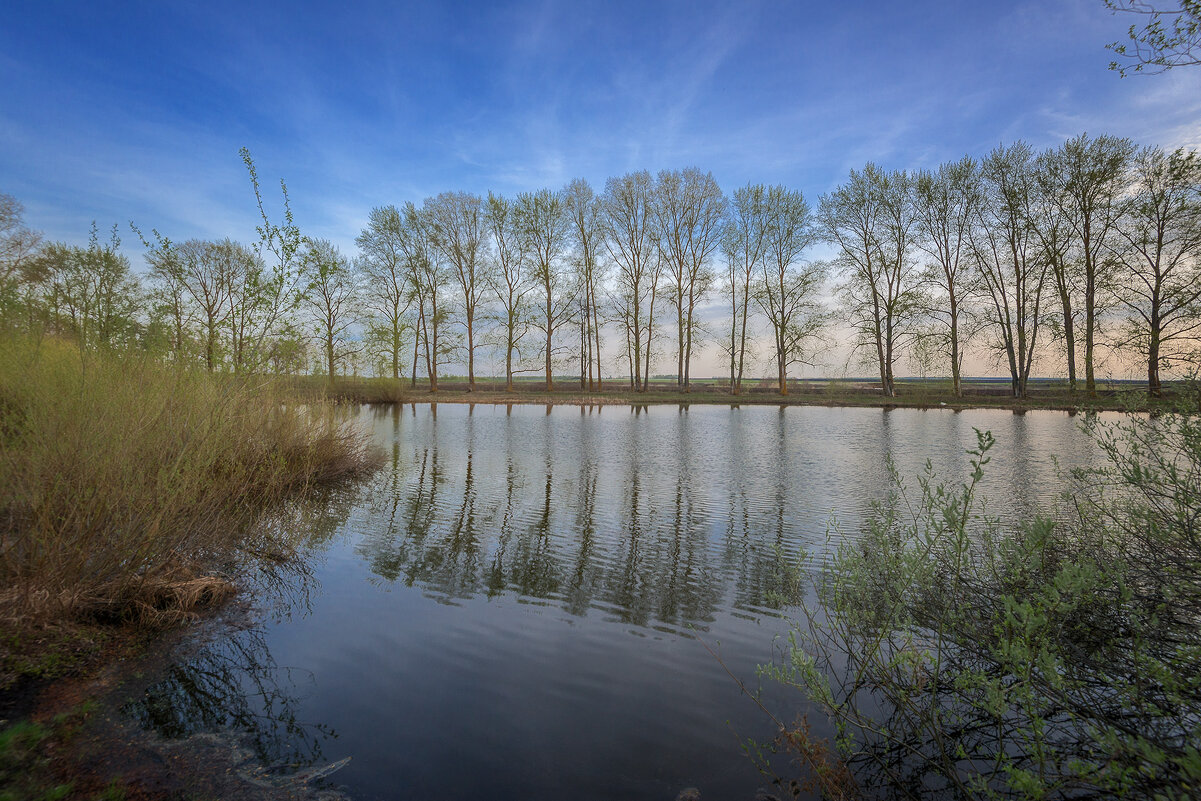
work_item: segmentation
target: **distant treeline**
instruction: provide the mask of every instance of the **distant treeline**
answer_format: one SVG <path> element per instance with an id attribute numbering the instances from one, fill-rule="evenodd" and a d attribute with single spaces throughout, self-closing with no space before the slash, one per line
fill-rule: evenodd
<path id="1" fill-rule="evenodd" d="M 437 386 L 440 368 L 463 364 L 474 387 L 477 357 L 486 352 L 503 361 L 509 385 L 517 373 L 540 371 L 551 388 L 555 369 L 579 371 L 581 385 L 593 388 L 620 369 L 634 391 L 646 390 L 653 366 L 673 358 L 678 386 L 687 391 L 693 358 L 705 345 L 718 347 L 736 395 L 760 348 L 767 351 L 784 394 L 790 366 L 817 363 L 850 330 L 852 348 L 877 367 L 884 394 L 895 395 L 894 365 L 908 357 L 930 373 L 950 375 L 957 395 L 966 350 L 991 353 L 1010 375 L 1014 397 L 1025 397 L 1032 370 L 1041 359 L 1065 364 L 1069 384 L 1094 394 L 1101 351 L 1144 363 L 1151 396 L 1161 395 L 1161 369 L 1195 374 L 1201 361 L 1201 163 L 1196 151 L 1139 148 L 1125 138 L 1081 135 L 1040 154 L 1021 142 L 925 171 L 889 171 L 869 163 L 811 207 L 799 190 L 753 183 L 726 195 L 711 174 L 694 168 L 610 177 L 599 194 L 584 180 L 509 198 L 448 191 L 421 202 L 373 209 L 352 258 L 324 240 L 305 237 L 294 222 L 282 182 L 284 212 L 278 223 L 267 213 L 250 153 L 242 150 L 261 216 L 257 242 L 174 240 L 158 232 L 131 228 L 147 248 L 148 274 L 135 276 L 115 229 L 106 243 L 94 229 L 87 248 L 47 242 L 24 226 L 19 202 L 0 194 L 0 302 L 5 326 L 70 337 L 82 348 L 140 349 L 219 372 L 368 373 Z M 833 249 L 830 262 L 805 257 L 820 242 Z M 714 322 L 712 303 L 727 310 Z"/>

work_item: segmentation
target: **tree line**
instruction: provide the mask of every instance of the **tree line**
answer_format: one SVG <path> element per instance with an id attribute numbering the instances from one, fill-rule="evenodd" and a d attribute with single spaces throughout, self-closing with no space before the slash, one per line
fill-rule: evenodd
<path id="1" fill-rule="evenodd" d="M 470 389 L 476 388 L 477 362 L 485 352 L 504 362 L 508 389 L 520 373 L 541 372 L 549 390 L 558 371 L 577 371 L 581 388 L 601 389 L 618 368 L 630 390 L 647 391 L 654 365 L 673 359 L 677 387 L 690 391 L 692 365 L 703 347 L 718 347 L 733 394 L 740 394 L 758 358 L 770 358 L 780 393 L 787 394 L 789 369 L 819 362 L 846 330 L 854 351 L 877 370 L 884 395 L 895 396 L 897 363 L 905 357 L 949 378 L 958 395 L 967 350 L 990 353 L 1010 377 L 1013 397 L 1026 397 L 1031 373 L 1040 360 L 1059 360 L 1072 389 L 1096 394 L 1098 366 L 1107 353 L 1144 363 L 1150 395 L 1162 395 L 1164 369 L 1198 367 L 1201 324 L 1201 160 L 1196 151 L 1137 146 L 1126 138 L 1081 135 L 1040 153 L 1021 141 L 924 171 L 887 170 L 870 162 L 811 206 L 799 190 L 753 183 L 726 194 L 711 174 L 696 168 L 610 177 L 599 193 L 584 179 L 511 197 L 454 192 L 372 210 L 350 256 L 326 240 L 303 236 L 293 219 L 285 183 L 281 219 L 269 215 L 250 153 L 241 151 L 259 211 L 256 242 L 173 240 L 155 230 L 130 229 L 144 246 L 148 271 L 139 277 L 121 252 L 118 228 L 105 240 L 94 227 L 87 247 L 45 242 L 23 224 L 21 204 L 0 194 L 0 297 L 5 325 L 72 337 L 82 348 L 139 348 L 214 371 L 343 374 L 349 371 L 427 382 L 434 392 L 449 365 L 465 365 Z M 809 254 L 823 247 L 832 257 L 818 261 Z"/>

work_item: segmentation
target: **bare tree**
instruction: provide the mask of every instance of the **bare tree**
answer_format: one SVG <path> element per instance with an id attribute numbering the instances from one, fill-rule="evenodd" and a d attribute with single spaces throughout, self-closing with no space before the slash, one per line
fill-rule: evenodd
<path id="1" fill-rule="evenodd" d="M 773 342 L 780 395 L 788 395 L 787 370 L 791 364 L 809 360 L 811 344 L 826 322 L 818 292 L 824 280 L 824 265 L 799 262 L 802 252 L 816 241 L 817 236 L 809 206 L 800 191 L 790 191 L 780 185 L 767 190 L 766 201 L 769 223 L 761 276 L 755 299 L 769 320 L 773 333 Z"/>
<path id="2" fill-rule="evenodd" d="M 185 344 L 188 340 L 188 330 L 194 321 L 184 281 L 183 268 L 177 245 L 154 228 L 150 230 L 155 241 L 150 241 L 132 221 L 130 226 L 146 250 L 145 259 L 150 269 L 149 299 L 152 305 L 150 315 L 155 319 L 166 318 L 170 334 L 168 350 L 174 360 L 180 363 L 185 357 Z"/>
<path id="3" fill-rule="evenodd" d="M 230 282 L 230 290 L 227 296 L 228 314 L 229 352 L 234 371 L 239 373 L 251 367 L 257 368 L 262 362 L 261 344 L 273 332 L 260 328 L 269 318 L 268 310 L 274 299 L 274 287 L 261 259 L 252 249 L 227 239 L 217 244 L 217 254 L 225 263 Z"/>
<path id="4" fill-rule="evenodd" d="M 694 341 L 698 328 L 695 312 L 697 306 L 707 295 L 716 277 L 709 263 L 712 253 L 719 246 L 726 209 L 726 198 L 711 173 L 702 173 L 698 168 L 688 168 L 682 171 L 660 171 L 655 187 L 657 200 L 654 205 L 658 238 L 665 258 L 669 287 L 669 299 L 676 312 L 677 354 L 677 386 L 687 393 L 690 388 L 690 365 Z"/>
<path id="5" fill-rule="evenodd" d="M 204 342 L 203 350 L 206 367 L 209 372 L 215 371 L 220 335 L 229 317 L 229 297 L 233 281 L 230 261 L 216 243 L 198 240 L 189 240 L 178 246 L 177 251 L 183 287 L 196 311 L 203 330 Z"/>
<path id="6" fill-rule="evenodd" d="M 32 257 L 36 254 L 42 240 L 41 234 L 30 229 L 23 222 L 24 208 L 14 197 L 0 192 L 0 313 L 7 315 L 10 306 L 15 299 L 17 284 Z"/>
<path id="7" fill-rule="evenodd" d="M 1008 147 L 997 147 L 982 163 L 983 198 L 972 234 L 973 252 L 979 268 L 981 281 L 988 299 L 986 316 L 1005 356 L 1011 376 L 1013 398 L 1025 398 L 1037 347 L 1048 269 L 1030 218 L 1031 201 L 1036 189 L 1034 157 L 1029 146 L 1020 142 Z"/>
<path id="8" fill-rule="evenodd" d="M 650 356 L 650 337 L 653 326 L 653 287 L 658 260 L 658 243 L 655 232 L 653 181 L 648 171 L 641 171 L 608 180 L 602 200 L 603 217 L 607 234 L 605 241 L 610 254 L 617 266 L 616 280 L 624 311 L 622 318 L 626 325 L 626 335 L 635 391 L 645 392 L 647 388 L 642 365 Z"/>
<path id="9" fill-rule="evenodd" d="M 921 171 L 914 178 L 914 206 L 917 219 L 917 245 L 932 260 L 923 277 L 926 284 L 936 288 L 937 296 L 932 303 L 926 303 L 926 312 L 937 321 L 945 332 L 946 351 L 950 358 L 950 366 L 954 395 L 962 396 L 961 375 L 963 360 L 963 309 L 968 290 L 971 255 L 970 230 L 981 202 L 978 170 L 975 162 L 968 156 L 959 161 L 942 164 L 936 173 Z"/>
<path id="10" fill-rule="evenodd" d="M 145 257 L 151 269 L 153 307 L 151 318 L 166 317 L 170 326 L 170 350 L 177 361 L 183 358 L 189 327 L 198 322 L 201 329 L 205 366 L 211 372 L 227 357 L 235 372 L 261 364 L 266 357 L 261 351 L 262 343 L 272 331 L 260 329 L 261 324 L 280 322 L 279 316 L 270 313 L 276 287 L 267 276 L 263 262 L 254 250 L 228 239 L 217 242 L 190 240 L 178 245 L 152 228 L 153 243 L 131 223 L 131 227 L 147 250 Z"/>
<path id="11" fill-rule="evenodd" d="M 766 255 L 770 225 L 770 217 L 767 206 L 767 189 L 761 184 L 750 184 L 735 191 L 722 235 L 722 249 L 726 259 L 728 284 L 731 297 L 732 318 L 729 349 L 731 390 L 734 395 L 741 394 L 748 342 L 748 324 L 753 281 Z"/>
<path id="12" fill-rule="evenodd" d="M 382 346 L 393 379 L 399 380 L 401 367 L 404 333 L 409 327 L 406 317 L 414 299 L 408 283 L 403 219 L 399 209 L 391 206 L 373 208 L 370 214 L 368 224 L 356 239 L 361 255 L 358 268 L 363 280 L 363 301 L 372 318 L 371 326 Z"/>
<path id="13" fill-rule="evenodd" d="M 1096 394 L 1095 371 L 1095 352 L 1103 301 L 1109 294 L 1111 275 L 1103 256 L 1118 216 L 1117 198 L 1124 187 L 1129 162 L 1134 150 L 1130 140 L 1107 136 L 1090 139 L 1086 133 L 1069 140 L 1057 151 L 1050 155 L 1051 161 L 1060 163 L 1057 171 L 1062 181 L 1062 191 L 1052 196 L 1062 204 L 1063 214 L 1071 227 L 1080 256 L 1084 312 L 1084 361 L 1086 390 L 1092 397 Z"/>
<path id="14" fill-rule="evenodd" d="M 1134 194 L 1126 204 L 1111 251 L 1123 266 L 1126 278 L 1118 296 L 1130 313 L 1128 338 L 1146 359 L 1149 396 L 1162 397 L 1161 365 L 1186 354 L 1201 332 L 1201 159 L 1196 151 L 1177 150 L 1169 154 L 1158 148 L 1146 148 L 1136 158 Z"/>
<path id="15" fill-rule="evenodd" d="M 426 203 L 435 245 L 450 264 L 455 279 L 459 286 L 463 315 L 462 323 L 465 328 L 469 391 L 475 390 L 475 322 L 480 303 L 488 285 L 484 273 L 486 262 L 480 257 L 485 235 L 480 197 L 461 192 L 441 194 Z"/>
<path id="16" fill-rule="evenodd" d="M 601 202 L 585 179 L 575 179 L 568 184 L 564 192 L 574 248 L 578 287 L 577 292 L 580 313 L 581 335 L 581 387 L 598 388 L 603 387 L 601 348 L 600 290 L 604 280 L 600 251 L 605 236 Z"/>
<path id="17" fill-rule="evenodd" d="M 438 367 L 447 361 L 454 344 L 445 329 L 449 317 L 447 289 L 452 280 L 434 242 L 433 224 L 429 212 L 431 201 L 427 198 L 420 210 L 411 202 L 404 204 L 404 236 L 401 241 L 405 250 L 410 286 L 417 309 L 417 317 L 412 384 L 415 385 L 418 354 L 423 346 L 426 371 L 432 393 L 438 391 Z"/>
<path id="18" fill-rule="evenodd" d="M 308 277 L 304 298 L 312 315 L 316 334 L 323 348 L 328 379 L 331 383 L 336 376 L 337 365 L 359 349 L 349 336 L 350 327 L 357 321 L 359 293 L 358 280 L 350 263 L 335 246 L 325 240 L 306 240 L 306 248 L 302 255 Z"/>
<path id="19" fill-rule="evenodd" d="M 487 227 L 493 241 L 496 266 L 489 273 L 490 284 L 501 304 L 501 322 L 505 338 L 506 390 L 513 392 L 514 358 L 519 353 L 520 342 L 528 330 L 528 307 L 525 297 L 533 288 L 528 270 L 528 239 L 523 232 L 516 205 L 503 197 L 489 193 L 484 214 Z"/>
<path id="20" fill-rule="evenodd" d="M 554 335 L 570 318 L 572 308 L 569 278 L 562 263 L 570 229 L 563 195 L 544 188 L 534 193 L 522 193 L 517 196 L 517 213 L 521 229 L 529 244 L 534 269 L 533 277 L 541 290 L 541 313 L 532 324 L 545 335 L 544 360 L 546 388 L 550 392 L 553 388 Z"/>
<path id="21" fill-rule="evenodd" d="M 1052 330 L 1063 342 L 1070 391 L 1075 392 L 1078 385 L 1077 354 L 1077 330 L 1083 274 L 1074 228 L 1068 214 L 1073 204 L 1068 196 L 1067 178 L 1064 173 L 1068 161 L 1059 157 L 1058 151 L 1049 151 L 1039 155 L 1036 160 L 1036 189 L 1030 200 L 1030 217 L 1032 230 L 1041 246 L 1041 258 L 1047 262 L 1059 302 L 1060 312 L 1058 320 L 1049 317 L 1048 322 Z"/>
<path id="22" fill-rule="evenodd" d="M 883 394 L 889 397 L 895 396 L 894 364 L 920 306 L 911 254 L 913 248 L 917 221 L 912 200 L 912 179 L 903 172 L 886 173 L 870 162 L 861 173 L 852 170 L 848 182 L 822 198 L 818 217 L 825 237 L 838 247 L 837 261 L 848 274 L 843 290 L 857 335 L 856 347 L 873 349 L 878 363 Z"/>

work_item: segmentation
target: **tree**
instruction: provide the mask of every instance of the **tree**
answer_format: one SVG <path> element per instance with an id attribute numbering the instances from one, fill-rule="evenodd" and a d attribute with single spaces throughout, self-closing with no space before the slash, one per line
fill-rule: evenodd
<path id="1" fill-rule="evenodd" d="M 768 319 L 773 332 L 773 342 L 780 394 L 788 395 L 787 372 L 788 365 L 809 359 L 809 345 L 826 322 L 820 300 L 816 295 L 825 279 L 823 266 L 819 264 L 799 264 L 800 255 L 816 241 L 816 232 L 809 206 L 800 191 L 790 191 L 780 185 L 767 190 L 766 201 L 769 223 L 761 275 L 755 298 Z"/>
<path id="2" fill-rule="evenodd" d="M 600 332 L 601 327 L 599 290 L 604 280 L 599 250 L 606 234 L 602 220 L 602 203 L 585 179 L 574 179 L 565 188 L 564 193 L 574 247 L 577 276 L 577 294 L 581 315 L 581 387 L 594 388 L 593 369 L 595 364 L 595 388 L 603 387 Z"/>
<path id="3" fill-rule="evenodd" d="M 361 254 L 357 267 L 363 281 L 363 303 L 370 316 L 370 328 L 394 380 L 399 380 L 405 331 L 409 328 L 406 319 L 413 298 L 408 286 L 404 240 L 405 234 L 401 212 L 394 206 L 372 208 L 367 226 L 355 240 Z"/>
<path id="4" fill-rule="evenodd" d="M 1130 313 L 1129 337 L 1147 361 L 1148 393 L 1153 398 L 1162 396 L 1160 366 L 1187 353 L 1201 331 L 1201 159 L 1196 151 L 1177 150 L 1169 154 L 1158 148 L 1146 148 L 1136 158 L 1134 194 L 1126 205 L 1110 252 L 1120 261 L 1128 277 L 1118 296 Z"/>
<path id="5" fill-rule="evenodd" d="M 203 330 L 204 342 L 203 351 L 207 370 L 212 373 L 216 366 L 219 338 L 230 312 L 229 301 L 233 280 L 231 260 L 217 243 L 195 240 L 189 240 L 176 247 L 175 252 L 179 267 L 178 275 L 190 303 L 196 309 Z"/>
<path id="6" fill-rule="evenodd" d="M 554 334 L 568 321 L 572 307 L 568 276 L 563 268 L 562 257 L 570 230 L 563 195 L 548 189 L 543 189 L 533 193 L 520 193 L 517 198 L 517 216 L 522 234 L 527 239 L 533 266 L 533 279 L 541 290 L 541 313 L 532 323 L 546 338 L 543 352 L 547 392 L 553 389 Z"/>
<path id="7" fill-rule="evenodd" d="M 710 256 L 720 243 L 727 202 L 724 195 L 711 173 L 702 173 L 698 168 L 688 168 L 682 171 L 660 171 L 655 186 L 657 199 L 654 206 L 660 248 L 665 257 L 667 274 L 670 282 L 669 299 L 676 312 L 677 354 L 677 386 L 687 393 L 690 387 L 690 364 L 694 341 L 699 326 L 695 314 L 697 305 L 706 297 L 715 279 L 715 275 L 709 265 Z"/>
<path id="8" fill-rule="evenodd" d="M 1062 191 L 1052 196 L 1062 204 L 1062 212 L 1072 229 L 1080 255 L 1082 286 L 1084 303 L 1085 371 L 1086 391 L 1092 396 L 1096 395 L 1095 372 L 1095 349 L 1100 317 L 1112 277 L 1106 260 L 1102 258 L 1118 215 L 1117 198 L 1124 185 L 1129 161 L 1133 153 L 1133 146 L 1129 140 L 1106 136 L 1090 139 L 1086 133 L 1069 140 L 1051 156 L 1052 161 L 1060 163 L 1057 171 L 1062 181 Z"/>
<path id="9" fill-rule="evenodd" d="M 358 281 L 351 264 L 328 240 L 310 239 L 302 256 L 308 280 L 303 296 L 312 316 L 316 334 L 322 346 L 328 380 L 332 383 L 335 377 L 338 364 L 360 348 L 350 340 L 349 330 L 357 320 L 359 293 Z"/>
<path id="10" fill-rule="evenodd" d="M 767 189 L 761 184 L 749 184 L 735 191 L 722 235 L 722 249 L 726 259 L 732 314 L 729 351 L 730 361 L 731 392 L 740 395 L 745 366 L 748 340 L 748 322 L 753 279 L 766 254 L 770 222 L 767 206 Z"/>
<path id="11" fill-rule="evenodd" d="M 1050 151 L 1039 155 L 1036 161 L 1036 191 L 1031 200 L 1031 227 L 1041 246 L 1041 258 L 1047 262 L 1060 306 L 1059 321 L 1048 321 L 1063 342 L 1070 391 L 1075 392 L 1078 384 L 1077 359 L 1077 328 L 1083 272 L 1073 226 L 1069 218 L 1072 203 L 1068 196 L 1068 182 L 1064 172 L 1068 160 L 1059 157 L 1059 151 Z"/>
<path id="12" fill-rule="evenodd" d="M 970 268 L 970 230 L 981 202 L 977 165 L 969 156 L 958 161 L 942 164 L 936 173 L 921 171 L 914 178 L 914 206 L 917 222 L 917 246 L 932 259 L 923 277 L 925 283 L 936 288 L 938 297 L 925 305 L 927 313 L 937 321 L 942 329 L 949 358 L 953 389 L 955 396 L 962 396 L 961 375 L 963 359 L 963 308 L 968 289 L 968 272 Z"/>
<path id="13" fill-rule="evenodd" d="M 255 166 L 248 149 L 244 147 L 239 151 L 248 172 L 261 222 L 256 228 L 259 238 L 252 248 L 257 260 L 244 277 L 244 282 L 239 292 L 235 321 L 233 351 L 234 368 L 236 372 L 258 368 L 269 350 L 268 342 L 273 339 L 287 338 L 294 327 L 290 318 L 301 304 L 302 266 L 300 258 L 304 241 L 298 226 L 294 223 L 286 183 L 281 179 L 280 184 L 283 206 L 282 223 L 272 222 L 265 208 Z"/>
<path id="14" fill-rule="evenodd" d="M 618 290 L 622 298 L 632 375 L 635 391 L 645 392 L 647 388 L 643 369 L 644 359 L 649 363 L 651 333 L 653 329 L 653 308 L 658 260 L 658 244 L 655 227 L 654 184 L 648 171 L 642 171 L 608 179 L 602 201 L 602 211 L 606 232 L 605 243 L 617 267 Z"/>
<path id="15" fill-rule="evenodd" d="M 9 195 L 0 192 L 0 313 L 6 314 L 14 299 L 16 286 L 31 258 L 36 254 L 42 239 L 41 234 L 30 229 L 23 222 L 24 208 L 16 199 Z"/>
<path id="16" fill-rule="evenodd" d="M 838 247 L 837 261 L 848 274 L 843 292 L 857 335 L 856 347 L 874 350 L 879 369 L 883 395 L 895 397 L 894 364 L 919 305 L 911 251 L 914 246 L 917 220 L 912 201 L 912 179 L 904 172 L 886 173 L 870 162 L 861 173 L 852 170 L 848 182 L 822 198 L 818 217 L 825 237 Z"/>
<path id="17" fill-rule="evenodd" d="M 100 244 L 97 227 L 93 222 L 88 248 L 55 243 L 46 246 L 29 268 L 44 284 L 49 295 L 50 324 L 56 331 L 73 337 L 78 344 L 81 356 L 96 348 L 118 347 L 131 344 L 137 328 L 136 316 L 140 308 L 141 289 L 126 257 L 119 252 L 120 240 L 114 227 L 108 244 Z"/>
<path id="18" fill-rule="evenodd" d="M 449 262 L 459 287 L 463 313 L 462 323 L 465 328 L 469 391 L 475 391 L 474 367 L 476 346 L 475 321 L 482 297 L 487 287 L 486 276 L 482 275 L 486 263 L 481 257 L 484 235 L 480 197 L 462 192 L 446 192 L 427 202 L 427 212 L 432 225 L 433 242 L 443 257 Z"/>
<path id="19" fill-rule="evenodd" d="M 1048 265 L 1041 252 L 1030 218 L 1031 200 L 1035 190 L 1034 159 L 1031 149 L 1024 143 L 1019 142 L 1008 147 L 998 146 L 982 163 L 983 198 L 972 233 L 972 248 L 987 299 L 986 316 L 1009 366 L 1013 398 L 1025 398 L 1038 342 Z"/>
<path id="20" fill-rule="evenodd" d="M 413 385 L 416 380 L 416 369 L 419 347 L 424 345 L 424 358 L 431 392 L 438 391 L 438 367 L 447 361 L 455 343 L 444 330 L 449 318 L 447 287 L 452 280 L 435 244 L 434 225 L 430 215 L 431 199 L 427 198 L 420 210 L 411 202 L 404 204 L 404 236 L 401 240 L 406 251 L 410 285 L 417 305 L 417 337 L 414 343 Z"/>
<path id="21" fill-rule="evenodd" d="M 150 268 L 150 294 L 152 318 L 160 319 L 167 318 L 170 335 L 168 349 L 173 359 L 179 364 L 184 359 L 189 338 L 188 330 L 194 322 L 183 272 L 183 266 L 177 246 L 155 229 L 151 229 L 154 242 L 147 239 L 136 225 L 131 222 L 131 228 L 138 237 L 146 250 L 145 259 Z"/>
<path id="22" fill-rule="evenodd" d="M 235 243 L 238 266 L 229 296 L 230 311 L 229 320 L 232 366 L 236 374 L 263 368 L 269 342 L 282 336 L 292 325 L 292 318 L 300 302 L 301 262 L 296 262 L 285 269 L 268 269 L 258 249 Z"/>
<path id="23" fill-rule="evenodd" d="M 1153 4 L 1144 0 L 1104 0 L 1106 7 L 1112 11 L 1141 16 L 1144 20 L 1144 25 L 1132 24 L 1128 30 L 1129 43 L 1112 42 L 1107 47 L 1126 62 L 1112 61 L 1108 67 L 1124 77 L 1131 72 L 1160 73 L 1176 67 L 1201 65 L 1201 0 L 1180 0 L 1178 5 L 1165 9 L 1156 9 Z"/>
<path id="24" fill-rule="evenodd" d="M 524 299 L 532 287 L 528 273 L 528 240 L 524 234 L 516 205 L 503 197 L 489 193 L 484 213 L 485 222 L 494 244 L 495 269 L 488 271 L 489 282 L 501 305 L 501 323 L 505 339 L 506 391 L 513 392 L 514 357 L 519 355 L 520 342 L 528 330 L 528 308 Z"/>

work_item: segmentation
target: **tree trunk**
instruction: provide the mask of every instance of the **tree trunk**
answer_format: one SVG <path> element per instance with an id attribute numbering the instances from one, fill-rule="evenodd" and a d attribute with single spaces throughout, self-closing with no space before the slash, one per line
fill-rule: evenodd
<path id="1" fill-rule="evenodd" d="M 649 391 L 649 380 L 651 365 L 651 351 L 653 334 L 654 318 L 655 294 L 654 286 L 652 283 L 652 289 L 649 309 L 648 310 L 646 344 L 646 353 L 644 367 L 643 392 Z"/>
<path id="2" fill-rule="evenodd" d="M 693 323 L 695 300 L 694 285 L 696 280 L 690 282 L 688 301 L 688 307 L 685 324 L 686 324 L 686 344 L 683 365 L 684 373 L 683 388 L 685 393 L 690 393 L 690 366 L 692 346 Z"/>
<path id="3" fill-rule="evenodd" d="M 399 381 L 399 356 L 400 342 L 399 329 L 394 327 L 393 332 L 392 363 L 392 375 L 393 379 Z"/>
<path id="4" fill-rule="evenodd" d="M 546 389 L 548 392 L 553 391 L 552 362 L 552 341 L 550 317 L 548 312 L 547 335 L 545 358 L 545 377 Z"/>
<path id="5" fill-rule="evenodd" d="M 468 346 L 468 363 L 469 383 L 468 392 L 475 392 L 474 359 L 473 316 L 473 312 L 468 314 L 466 322 L 467 326 Z"/>
<path id="6" fill-rule="evenodd" d="M 586 328 L 585 318 L 581 318 L 580 325 L 580 367 L 581 371 L 580 376 L 580 387 L 582 391 L 587 389 L 586 373 L 588 374 L 587 378 L 590 378 L 591 366 L 591 362 L 587 352 L 588 334 Z"/>
<path id="7" fill-rule="evenodd" d="M 685 380 L 684 376 L 685 370 L 684 364 L 685 360 L 685 317 L 683 307 L 683 299 L 681 295 L 677 295 L 677 326 L 678 344 L 677 367 L 677 389 L 680 390 L 685 386 Z"/>
<path id="8" fill-rule="evenodd" d="M 506 336 L 506 392 L 514 392 L 512 362 L 512 356 L 514 349 L 513 333 L 514 333 L 515 322 L 513 312 L 510 310 L 508 314 L 508 322 Z"/>
<path id="9" fill-rule="evenodd" d="M 1154 302 L 1151 309 L 1150 330 L 1148 353 L 1148 396 L 1152 399 L 1162 398 L 1163 394 L 1159 373 L 1159 358 L 1161 343 L 1161 323 L 1158 302 Z"/>
<path id="10" fill-rule="evenodd" d="M 960 362 L 958 330 L 958 305 L 953 293 L 950 297 L 950 319 L 951 359 L 953 392 L 956 397 L 962 397 L 962 391 L 960 369 Z"/>
<path id="11" fill-rule="evenodd" d="M 741 314 L 741 334 L 739 346 L 737 378 L 732 393 L 736 395 L 741 394 L 742 378 L 743 378 L 747 330 L 747 319 L 749 295 L 749 272 L 744 290 Z"/>
<path id="12" fill-rule="evenodd" d="M 788 396 L 788 390 L 786 368 L 786 363 L 782 349 L 778 350 L 779 355 L 777 360 L 778 364 L 778 370 L 779 392 L 780 396 Z M 778 342 L 776 347 L 781 348 L 781 344 Z"/>
<path id="13" fill-rule="evenodd" d="M 593 328 L 593 334 L 595 341 L 595 354 L 597 369 L 596 386 L 598 390 L 603 390 L 602 366 L 602 362 L 600 342 L 600 334 L 599 313 L 595 299 L 595 287 L 593 287 L 593 296 L 594 300 L 592 304 Z"/>
<path id="14" fill-rule="evenodd" d="M 1096 397 L 1096 388 L 1094 368 L 1095 311 L 1095 297 L 1096 287 L 1095 276 L 1090 274 L 1087 279 L 1086 294 L 1085 299 L 1086 303 L 1085 318 L 1086 329 L 1085 334 L 1085 356 L 1086 390 L 1090 397 Z"/>
<path id="15" fill-rule="evenodd" d="M 1057 274 L 1057 281 L 1064 321 L 1065 348 L 1066 350 L 1069 387 L 1073 393 L 1077 388 L 1077 372 L 1075 356 L 1075 335 L 1071 304 L 1071 298 L 1065 283 L 1059 280 Z"/>
<path id="16" fill-rule="evenodd" d="M 411 388 L 415 388 L 416 384 L 417 368 L 421 344 L 425 327 L 424 320 L 424 307 L 423 304 L 419 307 L 418 314 L 418 319 L 414 334 L 414 351 L 411 375 Z"/>
<path id="17" fill-rule="evenodd" d="M 209 313 L 206 331 L 206 359 L 207 369 L 210 373 L 214 371 L 216 332 L 216 328 L 213 316 Z"/>
<path id="18" fill-rule="evenodd" d="M 326 354 L 328 382 L 332 384 L 335 377 L 334 342 L 332 334 L 326 336 L 325 348 Z"/>

